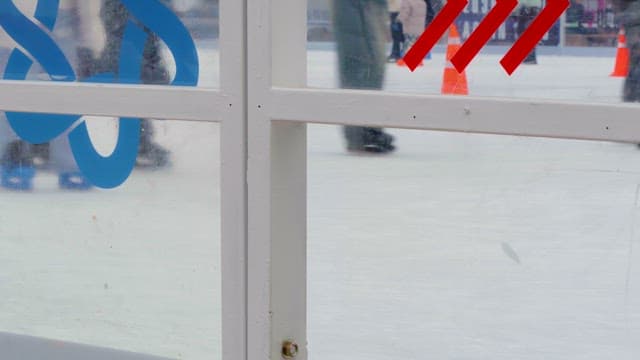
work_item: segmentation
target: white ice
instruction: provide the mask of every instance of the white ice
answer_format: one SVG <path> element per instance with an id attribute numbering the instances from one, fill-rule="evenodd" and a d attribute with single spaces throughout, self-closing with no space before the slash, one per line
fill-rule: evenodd
<path id="1" fill-rule="evenodd" d="M 636 359 L 640 353 L 640 305 L 638 231 L 640 175 L 640 148 L 627 144 L 399 130 L 389 130 L 397 137 L 398 152 L 387 156 L 356 156 L 345 153 L 339 127 L 309 125 L 308 257 L 309 261 L 309 346 L 311 359 Z M 33 193 L 0 192 L 0 330 L 184 359 L 211 359 L 220 358 L 220 170 L 219 127 L 214 124 L 157 121 L 158 141 L 172 150 L 174 166 L 162 171 L 136 171 L 122 188 L 76 193 L 57 190 L 56 173 L 40 172 Z M 539 56 L 540 65 L 521 67 L 512 78 L 503 74 L 498 55 L 483 54 L 467 70 L 471 95 L 619 102 L 622 80 L 608 77 L 614 60 L 605 56 Z M 444 59 L 440 51 L 415 74 L 389 64 L 386 90 L 439 94 Z M 334 51 L 321 49 L 309 51 L 309 86 L 337 87 Z M 214 86 L 219 78 L 216 51 L 203 49 L 203 85 Z M 104 120 L 92 121 L 92 134 L 105 152 L 113 143 L 113 129 L 104 129 Z"/>

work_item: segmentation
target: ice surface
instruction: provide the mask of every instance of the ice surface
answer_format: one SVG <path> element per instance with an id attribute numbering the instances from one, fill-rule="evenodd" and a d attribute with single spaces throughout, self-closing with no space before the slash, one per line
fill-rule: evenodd
<path id="1" fill-rule="evenodd" d="M 638 242 L 640 171 L 640 150 L 635 145 L 596 142 L 396 130 L 389 131 L 397 137 L 398 152 L 383 157 L 346 155 L 338 127 L 314 125 L 309 127 L 309 350 L 311 359 L 609 359 L 637 359 L 640 354 L 640 301 Z M 501 56 L 489 54 L 477 58 L 467 70 L 471 95 L 618 103 L 623 80 L 607 77 L 613 67 L 613 58 L 594 56 L 539 56 L 539 65 L 520 67 L 512 78 L 505 75 L 498 62 Z M 445 54 L 438 53 L 415 73 L 389 64 L 385 91 L 438 94 L 441 82 Z M 333 52 L 320 50 L 309 54 L 309 86 L 337 87 Z"/>
<path id="2" fill-rule="evenodd" d="M 38 173 L 33 193 L 0 192 L 0 323 L 0 331 L 29 335 L 184 359 L 220 358 L 220 261 L 219 138 L 218 125 L 187 122 L 159 122 L 155 124 L 158 141 L 172 149 L 174 165 L 170 169 L 154 171 L 136 171 L 124 185 L 114 190 L 94 190 L 87 192 L 58 191 L 56 174 L 46 171 Z"/>

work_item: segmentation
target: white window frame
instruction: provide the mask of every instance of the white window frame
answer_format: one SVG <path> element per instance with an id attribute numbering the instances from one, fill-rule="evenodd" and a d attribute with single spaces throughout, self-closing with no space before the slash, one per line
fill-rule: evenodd
<path id="1" fill-rule="evenodd" d="M 627 142 L 638 142 L 640 108 L 627 104 L 610 105 L 470 97 L 451 97 L 401 94 L 367 91 L 325 90 L 306 88 L 306 0 L 220 0 L 220 32 L 221 80 L 220 89 L 187 88 L 158 86 L 0 81 L 0 110 L 12 111 L 139 117 L 159 119 L 216 122 L 221 124 L 222 324 L 222 351 L 224 360 L 281 359 L 282 342 L 290 340 L 300 345 L 297 359 L 307 359 L 306 254 L 306 123 L 377 126 L 414 129 Z M 98 350 L 73 350 L 76 358 L 96 357 Z"/>
<path id="2" fill-rule="evenodd" d="M 571 102 L 409 94 L 369 91 L 318 89 L 306 88 L 306 0 L 248 0 L 248 48 L 248 202 L 249 220 L 248 243 L 248 359 L 281 359 L 282 343 L 293 340 L 301 348 L 296 359 L 307 359 L 306 252 L 306 123 L 381 127 L 574 139 L 597 140 L 637 143 L 640 138 L 640 107 L 629 104 L 592 104 Z"/>
<path id="3" fill-rule="evenodd" d="M 220 37 L 219 41 L 221 74 L 219 89 L 159 86 L 19 81 L 0 81 L 0 110 L 5 111 L 44 113 L 77 114 L 112 117 L 137 117 L 173 121 L 195 121 L 220 123 L 220 139 L 212 138 L 211 143 L 220 143 L 221 151 L 221 205 L 221 249 L 222 353 L 224 359 L 246 359 L 246 234 L 247 224 L 246 195 L 246 40 L 246 2 L 237 0 L 219 0 L 219 15 Z M 60 346 L 59 342 L 7 334 L 0 334 L 1 352 L 3 356 L 16 355 L 23 360 L 50 359 L 148 359 L 148 357 L 116 352 L 111 350 L 79 345 Z"/>

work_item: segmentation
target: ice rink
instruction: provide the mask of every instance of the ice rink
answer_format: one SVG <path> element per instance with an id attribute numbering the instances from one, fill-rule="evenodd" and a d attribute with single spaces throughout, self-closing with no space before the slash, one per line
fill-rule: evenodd
<path id="1" fill-rule="evenodd" d="M 398 151 L 386 156 L 358 156 L 345 153 L 339 126 L 309 125 L 308 161 L 309 352 L 313 360 L 454 359 L 604 359 L 631 360 L 640 357 L 640 252 L 637 247 L 640 233 L 634 226 L 640 218 L 640 149 L 632 144 L 400 130 L 389 130 L 397 139 Z M 158 141 L 172 150 L 173 167 L 160 171 L 136 171 L 121 188 L 76 193 L 57 190 L 55 172 L 40 172 L 33 193 L 0 192 L 0 331 L 24 334 L 183 359 L 215 359 L 220 357 L 220 170 L 219 127 L 215 124 L 157 121 Z M 613 57 L 600 54 L 540 54 L 538 65 L 521 67 L 511 78 L 499 67 L 500 52 L 489 50 L 472 63 L 467 72 L 471 95 L 618 103 L 623 80 L 607 77 L 613 68 Z M 438 94 L 445 58 L 440 48 L 416 73 L 389 64 L 385 91 Z M 337 87 L 335 56 L 330 45 L 317 45 L 308 52 L 309 87 Z M 115 142 L 114 122 L 91 120 L 92 136 L 106 154 Z M 201 85 L 217 84 L 218 53 L 205 48 L 200 55 L 206 64 Z"/>

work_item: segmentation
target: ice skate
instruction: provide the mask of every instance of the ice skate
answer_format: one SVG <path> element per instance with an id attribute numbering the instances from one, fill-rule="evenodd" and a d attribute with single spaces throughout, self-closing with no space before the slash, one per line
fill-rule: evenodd
<path id="1" fill-rule="evenodd" d="M 143 168 L 158 168 L 165 167 L 170 165 L 170 151 L 153 142 L 141 142 L 136 160 L 136 167 Z"/>
<path id="2" fill-rule="evenodd" d="M 537 63 L 537 58 L 534 52 L 528 56 L 524 59 L 523 64 L 534 65 L 538 64 Z"/>
<path id="3" fill-rule="evenodd" d="M 89 181 L 83 174 L 78 171 L 70 171 L 68 172 L 62 172 L 59 174 L 59 178 L 58 182 L 61 189 L 72 190 L 87 190 L 93 187 Z"/>
<path id="4" fill-rule="evenodd" d="M 35 175 L 35 168 L 33 164 L 32 156 L 29 150 L 30 145 L 21 140 L 16 140 L 9 143 L 6 147 L 0 163 L 0 185 L 5 188 L 12 190 L 17 190 L 24 191 L 33 189 L 33 179 Z"/>
<path id="5" fill-rule="evenodd" d="M 364 128 L 362 142 L 360 143 L 349 143 L 347 147 L 348 151 L 356 153 L 358 152 L 382 154 L 393 152 L 396 148 L 393 144 L 394 139 L 392 135 L 386 133 L 379 129 L 373 128 Z"/>

